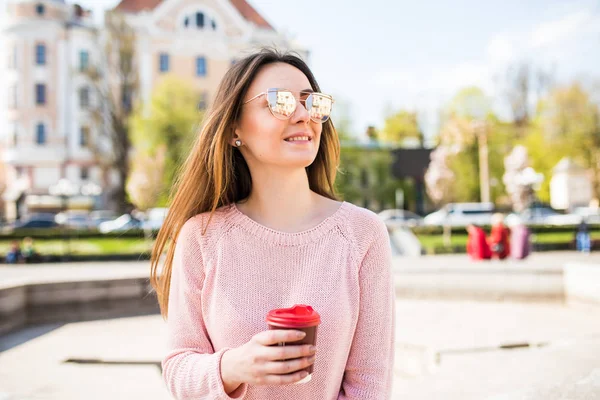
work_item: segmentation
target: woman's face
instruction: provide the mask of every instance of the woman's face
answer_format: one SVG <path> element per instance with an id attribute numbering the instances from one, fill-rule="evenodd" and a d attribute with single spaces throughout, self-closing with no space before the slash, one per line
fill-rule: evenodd
<path id="1" fill-rule="evenodd" d="M 301 91 L 307 90 L 312 91 L 308 78 L 298 69 L 288 64 L 282 63 L 273 63 L 265 66 L 259 71 L 246 94 L 244 102 L 271 88 L 287 89 L 296 97 L 297 105 L 296 109 L 288 119 L 277 119 L 271 112 L 268 106 L 266 96 L 261 96 L 243 105 L 241 116 L 235 128 L 236 137 L 230 143 L 234 146 L 237 139 L 242 140 L 242 146 L 239 148 L 250 168 L 257 165 L 291 168 L 304 168 L 312 164 L 318 152 L 322 128 L 322 124 L 311 120 L 303 102 L 299 101 Z M 300 134 L 311 140 L 290 141 L 288 137 Z"/>

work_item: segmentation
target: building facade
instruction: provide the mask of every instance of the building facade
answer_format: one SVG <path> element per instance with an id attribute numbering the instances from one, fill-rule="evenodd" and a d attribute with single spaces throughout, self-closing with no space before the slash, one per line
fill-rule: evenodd
<path id="1" fill-rule="evenodd" d="M 67 179 L 78 186 L 91 182 L 102 187 L 104 195 L 97 198 L 79 196 L 71 199 L 71 206 L 77 208 L 102 208 L 114 185 L 119 184 L 117 172 L 103 166 L 103 155 L 110 151 L 110 142 L 101 118 L 97 117 L 101 102 L 87 73 L 90 66 L 101 65 L 103 26 L 96 26 L 90 12 L 77 5 L 60 0 L 7 0 L 1 38 L 6 60 L 0 60 L 3 100 L 0 104 L 0 118 L 2 161 L 4 217 L 10 220 L 31 211 L 58 211 L 60 200 L 50 195 L 50 188 L 61 179 Z M 308 60 L 308 52 L 280 34 L 255 10 L 244 0 L 122 0 L 114 9 L 125 14 L 127 22 L 136 32 L 135 56 L 138 79 L 138 100 L 148 102 L 156 85 L 169 73 L 189 81 L 199 94 L 198 107 L 207 107 L 213 99 L 219 82 L 229 67 L 245 54 L 265 46 L 294 51 Z"/>

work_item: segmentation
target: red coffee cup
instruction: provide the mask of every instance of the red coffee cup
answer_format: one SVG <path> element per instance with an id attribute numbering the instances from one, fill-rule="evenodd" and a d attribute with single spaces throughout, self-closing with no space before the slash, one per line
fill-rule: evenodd
<path id="1" fill-rule="evenodd" d="M 290 308 L 285 308 L 270 310 L 266 317 L 266 321 L 270 330 L 291 329 L 305 332 L 306 334 L 303 339 L 296 341 L 278 343 L 277 346 L 294 345 L 301 345 L 308 344 L 316 346 L 317 330 L 320 321 L 320 315 L 310 306 L 301 304 L 297 304 Z M 311 380 L 314 364 L 304 369 L 309 375 L 297 383 L 305 383 Z"/>

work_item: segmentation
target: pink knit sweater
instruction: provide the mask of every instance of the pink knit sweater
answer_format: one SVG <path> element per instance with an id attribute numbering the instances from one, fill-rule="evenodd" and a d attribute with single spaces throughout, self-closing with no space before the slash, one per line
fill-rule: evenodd
<path id="1" fill-rule="evenodd" d="M 163 361 L 163 376 L 172 395 L 178 399 L 226 399 L 269 400 L 388 399 L 391 395 L 394 348 L 394 300 L 391 275 L 391 249 L 386 227 L 373 212 L 344 202 L 337 211 L 314 228 L 298 233 L 283 233 L 268 228 L 247 217 L 234 205 L 218 208 L 205 235 L 201 234 L 203 225 L 208 221 L 208 213 L 199 215 L 186 222 L 177 241 L 173 266 L 168 313 L 168 329 L 169 353 Z M 322 316 L 317 336 L 317 351 L 312 381 L 299 385 L 257 386 L 244 384 L 230 397 L 225 393 L 220 375 L 220 359 L 228 349 L 243 345 L 256 334 L 268 329 L 264 318 L 270 309 L 288 307 L 295 304 L 309 304 Z"/>

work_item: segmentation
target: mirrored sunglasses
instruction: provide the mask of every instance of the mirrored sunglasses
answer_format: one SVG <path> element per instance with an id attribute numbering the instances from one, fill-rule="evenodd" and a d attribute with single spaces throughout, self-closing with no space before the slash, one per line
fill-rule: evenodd
<path id="1" fill-rule="evenodd" d="M 262 92 L 243 103 L 246 104 L 264 95 L 266 97 L 269 108 L 273 116 L 279 119 L 284 120 L 289 119 L 296 109 L 299 102 L 301 102 L 307 110 L 311 120 L 318 123 L 323 123 L 329 119 L 334 101 L 332 96 L 317 92 L 305 91 L 300 92 L 299 101 L 290 90 L 286 89 L 271 88 L 264 92 Z"/>

